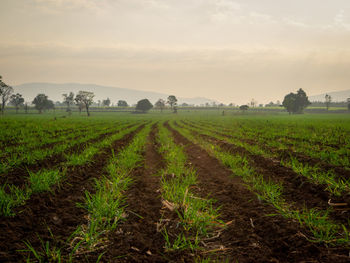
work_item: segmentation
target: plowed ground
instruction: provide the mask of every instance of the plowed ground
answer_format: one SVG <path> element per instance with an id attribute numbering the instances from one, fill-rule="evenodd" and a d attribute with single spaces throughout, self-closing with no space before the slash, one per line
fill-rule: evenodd
<path id="1" fill-rule="evenodd" d="M 219 261 L 234 262 L 350 262 L 348 248 L 333 248 L 320 244 L 314 244 L 307 240 L 308 233 L 295 222 L 276 215 L 275 209 L 258 199 L 255 194 L 251 192 L 240 178 L 232 176 L 232 172 L 201 148 L 186 139 L 170 126 L 165 125 L 172 133 L 176 143 L 184 146 L 185 151 L 188 157 L 188 165 L 197 170 L 199 184 L 196 190 L 196 194 L 204 198 L 208 196 L 216 200 L 216 206 L 220 208 L 220 219 L 225 222 L 231 222 L 218 236 L 202 243 L 204 250 L 195 252 L 187 251 L 174 253 L 165 250 L 164 246 L 165 242 L 161 232 L 157 228 L 157 223 L 165 216 L 169 216 L 162 207 L 160 192 L 160 180 L 159 171 L 166 165 L 157 151 L 157 146 L 155 138 L 157 130 L 153 126 L 144 155 L 144 165 L 133 171 L 132 175 L 134 182 L 126 194 L 126 220 L 121 223 L 116 231 L 108 235 L 109 242 L 103 251 L 97 251 L 76 257 L 76 262 L 95 262 L 100 254 L 104 252 L 100 262 L 194 262 L 197 257 L 210 257 Z M 68 251 L 65 241 L 78 225 L 85 223 L 85 211 L 76 207 L 76 202 L 82 201 L 84 190 L 93 190 L 93 183 L 92 178 L 97 178 L 102 175 L 98 171 L 103 170 L 109 155 L 111 151 L 105 151 L 94 158 L 93 166 L 81 167 L 71 173 L 70 178 L 66 183 L 67 188 L 56 189 L 54 193 L 35 195 L 15 218 L 0 218 L 0 262 L 24 262 L 23 253 L 18 252 L 19 249 L 25 249 L 24 240 L 30 241 L 35 248 L 39 248 L 41 244 L 37 234 L 45 241 L 55 242 Z M 114 143 L 112 147 L 116 152 L 131 141 L 133 133 Z M 205 250 L 205 246 L 210 247 L 215 246 L 221 248 L 211 253 Z M 50 229 L 54 236 L 50 236 Z"/>

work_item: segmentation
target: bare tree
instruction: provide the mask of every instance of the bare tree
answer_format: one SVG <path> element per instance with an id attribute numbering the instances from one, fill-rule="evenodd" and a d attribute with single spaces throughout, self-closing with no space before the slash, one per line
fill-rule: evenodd
<path id="1" fill-rule="evenodd" d="M 10 97 L 10 96 L 13 92 L 13 88 L 10 86 L 6 84 L 2 81 L 2 76 L 0 76 L 0 95 L 2 99 L 2 104 L 1 111 L 3 115 L 6 103 Z"/>
<path id="2" fill-rule="evenodd" d="M 327 110 L 328 112 L 332 99 L 332 97 L 330 95 L 326 94 L 325 97 L 325 102 Z"/>
<path id="3" fill-rule="evenodd" d="M 166 104 L 165 100 L 161 99 L 159 99 L 155 104 L 156 108 L 159 108 L 161 111 L 162 112 L 165 107 L 165 102 Z"/>
<path id="4" fill-rule="evenodd" d="M 78 94 L 77 94 L 74 100 L 75 100 L 75 102 L 79 109 L 79 110 L 80 115 L 82 110 L 84 106 L 84 105 L 81 99 L 81 96 Z"/>
<path id="5" fill-rule="evenodd" d="M 68 94 L 64 94 L 62 95 L 64 99 L 64 101 L 62 102 L 66 103 L 67 107 L 67 110 L 66 110 L 70 116 L 71 114 L 71 110 L 70 106 L 73 105 L 74 101 L 74 94 L 75 93 L 71 92 Z"/>
<path id="6" fill-rule="evenodd" d="M 108 107 L 110 106 L 111 102 L 111 101 L 108 97 L 107 99 L 102 101 L 102 105 Z"/>
<path id="7" fill-rule="evenodd" d="M 251 107 L 256 107 L 258 103 L 254 98 L 253 98 L 250 103 Z"/>
<path id="8" fill-rule="evenodd" d="M 10 100 L 10 102 L 14 107 L 15 105 L 16 111 L 17 114 L 18 112 L 19 107 L 23 105 L 24 101 L 24 99 L 21 94 L 18 93 L 16 94 L 11 95 Z"/>
<path id="9" fill-rule="evenodd" d="M 172 110 L 174 110 L 174 105 L 175 107 L 177 103 L 177 99 L 174 95 L 170 95 L 169 97 L 168 95 L 167 104 L 169 104 Z"/>
<path id="10" fill-rule="evenodd" d="M 26 102 L 24 106 L 25 113 L 28 114 L 28 103 Z"/>
<path id="11" fill-rule="evenodd" d="M 85 105 L 86 111 L 87 111 L 87 115 L 90 116 L 89 107 L 93 102 L 93 97 L 95 96 L 93 92 L 83 91 L 79 91 L 79 92 L 76 96 L 75 101 L 76 101 L 78 105 Z"/>

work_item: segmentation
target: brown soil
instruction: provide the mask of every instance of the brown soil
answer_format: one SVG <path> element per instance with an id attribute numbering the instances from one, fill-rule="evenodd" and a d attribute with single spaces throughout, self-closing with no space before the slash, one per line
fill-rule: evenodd
<path id="1" fill-rule="evenodd" d="M 93 192 L 94 188 L 94 183 L 93 179 L 101 176 L 104 172 L 104 168 L 108 160 L 111 153 L 111 148 L 117 152 L 131 141 L 134 136 L 144 125 L 141 125 L 137 130 L 128 134 L 121 139 L 115 142 L 93 158 L 93 165 L 87 165 L 79 167 L 71 167 L 67 173 L 67 179 L 62 187 L 54 189 L 52 193 L 48 193 L 34 194 L 24 207 L 19 207 L 16 212 L 16 216 L 12 218 L 0 217 L 0 262 L 24 262 L 24 253 L 16 250 L 27 249 L 23 241 L 29 241 L 37 251 L 41 251 L 42 247 L 38 236 L 44 241 L 50 241 L 51 246 L 56 245 L 60 247 L 64 247 L 68 238 L 76 229 L 80 225 L 86 223 L 85 215 L 87 211 L 77 207 L 76 203 L 83 202 L 86 190 Z M 50 231 L 52 232 L 53 236 L 51 236 Z"/>
<path id="2" fill-rule="evenodd" d="M 40 150 L 48 149 L 60 144 L 67 143 L 67 141 L 73 141 L 77 139 L 83 135 L 84 133 L 93 130 L 91 129 L 95 127 L 98 125 L 90 125 L 92 126 L 82 128 L 75 130 L 74 129 L 62 130 L 62 132 L 58 131 L 56 131 L 52 137 L 49 139 L 57 139 L 52 142 L 43 144 L 38 147 L 38 143 L 32 146 L 25 149 L 29 151 L 41 149 Z M 76 135 L 68 138 L 57 138 L 67 135 L 72 132 Z M 6 156 L 1 157 L 0 160 L 5 160 L 8 155 L 4 155 Z M 36 139 L 40 140 L 40 136 Z M 95 131 L 99 131 L 98 129 Z"/>
<path id="3" fill-rule="evenodd" d="M 348 251 L 346 248 L 327 248 L 320 244 L 314 244 L 306 240 L 306 236 L 311 236 L 305 230 L 300 227 L 298 223 L 286 219 L 279 215 L 273 216 L 266 216 L 269 214 L 276 214 L 275 209 L 265 203 L 259 201 L 253 193 L 249 191 L 242 180 L 238 177 L 233 177 L 232 172 L 221 165 L 218 160 L 209 156 L 207 152 L 192 143 L 167 125 L 167 126 L 173 133 L 176 142 L 185 146 L 189 162 L 191 162 L 197 171 L 200 190 L 204 196 L 208 194 L 217 201 L 217 205 L 221 205 L 221 219 L 225 222 L 233 221 L 215 242 L 222 244 L 225 249 L 220 254 L 231 262 L 233 261 L 244 262 L 349 262 Z"/>
<path id="4" fill-rule="evenodd" d="M 346 180 L 350 180 L 350 170 L 344 168 L 339 166 L 330 164 L 320 159 L 308 156 L 298 152 L 294 152 L 291 150 L 280 150 L 276 148 L 267 146 L 256 140 L 245 138 L 240 138 L 241 141 L 247 143 L 251 145 L 258 145 L 266 151 L 269 151 L 278 155 L 279 157 L 279 161 L 286 158 L 289 159 L 291 155 L 299 161 L 303 163 L 308 164 L 312 166 L 316 166 L 325 171 L 333 170 L 338 178 Z M 228 138 L 232 138 L 232 136 L 224 133 L 216 132 L 214 133 L 224 137 Z M 199 128 L 191 123 L 182 121 L 183 123 L 189 126 L 195 128 Z"/>
<path id="5" fill-rule="evenodd" d="M 248 157 L 250 162 L 259 175 L 263 176 L 266 181 L 271 180 L 279 183 L 283 185 L 283 197 L 288 203 L 293 204 L 293 206 L 299 209 L 307 208 L 326 209 L 330 208 L 328 202 L 330 199 L 334 202 L 342 203 L 344 202 L 350 204 L 350 195 L 344 195 L 341 197 L 337 197 L 325 190 L 327 186 L 315 184 L 311 182 L 305 177 L 298 175 L 291 169 L 283 166 L 278 162 L 272 159 L 266 158 L 262 156 L 249 153 L 245 148 L 234 145 L 207 135 L 197 133 L 195 134 L 208 141 L 212 142 L 228 152 L 241 155 Z M 349 217 L 349 211 L 347 207 L 342 207 L 342 209 L 334 210 L 330 213 L 330 217 L 335 221 L 342 224 L 347 225 Z"/>
<path id="6" fill-rule="evenodd" d="M 108 247 L 103 250 L 107 252 L 102 257 L 101 262 L 193 262 L 193 256 L 190 251 L 184 251 L 172 252 L 164 250 L 165 240 L 160 231 L 165 221 L 167 225 L 171 221 L 177 226 L 177 214 L 163 207 L 161 203 L 160 182 L 160 178 L 159 173 L 165 164 L 161 156 L 157 151 L 158 145 L 155 139 L 157 129 L 153 126 L 144 155 L 145 159 L 143 167 L 137 169 L 131 174 L 135 181 L 127 192 L 127 205 L 126 212 L 128 216 L 124 222 L 120 224 L 116 232 L 108 234 L 110 243 Z M 101 251 L 79 260 L 89 262 L 95 262 Z"/>
<path id="7" fill-rule="evenodd" d="M 328 171 L 333 170 L 338 178 L 346 180 L 350 179 L 350 170 L 346 169 L 342 167 L 330 164 L 325 162 L 320 159 L 311 157 L 298 152 L 294 152 L 291 150 L 280 150 L 276 148 L 267 146 L 255 140 L 245 138 L 241 138 L 240 140 L 251 145 L 257 145 L 266 151 L 274 153 L 279 156 L 278 161 L 285 159 L 289 159 L 291 155 L 298 160 L 298 161 L 311 166 L 316 166 L 324 171 Z M 230 135 L 218 132 L 214 132 L 217 134 L 224 137 L 229 138 L 233 137 Z M 187 125 L 194 128 L 199 128 L 192 124 L 193 123 L 183 122 Z"/>
<path id="8" fill-rule="evenodd" d="M 275 135 L 272 139 L 271 137 L 272 140 L 277 140 L 282 139 L 280 138 L 286 139 L 291 141 L 291 145 L 293 145 L 292 143 L 293 141 L 311 143 L 317 145 L 318 145 L 321 147 L 331 147 L 336 149 L 340 149 L 341 147 L 345 147 L 348 145 L 344 142 L 339 142 L 338 144 L 330 143 L 329 144 L 322 142 L 324 141 L 319 141 L 315 140 L 311 141 L 310 140 L 306 138 L 302 138 L 290 136 Z M 229 132 L 232 132 L 232 129 L 230 129 L 221 125 L 218 125 L 216 124 L 220 129 L 221 130 Z M 211 125 L 206 123 L 201 123 L 201 125 L 204 125 L 208 127 Z M 193 122 L 185 121 L 183 122 L 189 124 Z M 259 133 L 257 133 L 257 136 L 259 136 Z"/>
<path id="9" fill-rule="evenodd" d="M 26 165 L 24 164 L 15 168 L 7 173 L 6 175 L 0 175 L 0 185 L 6 184 L 14 185 L 23 188 L 28 182 L 28 171 L 35 172 L 44 169 L 51 169 L 59 165 L 65 161 L 65 154 L 75 153 L 79 153 L 83 151 L 89 145 L 102 140 L 108 136 L 119 132 L 120 130 L 116 130 L 118 131 L 113 131 L 105 133 L 100 135 L 95 138 L 90 139 L 80 144 L 75 145 L 66 149 L 64 152 L 57 154 L 51 155 L 44 159 L 39 161 L 34 164 Z M 136 125 L 134 124 L 125 127 L 121 129 L 124 130 Z"/>
<path id="10" fill-rule="evenodd" d="M 50 139 L 53 139 L 63 135 L 65 135 L 72 132 L 76 132 L 76 129 L 74 128 L 66 128 L 68 129 L 61 128 L 63 129 L 53 130 L 48 130 L 50 129 L 45 130 L 45 132 L 47 136 L 47 138 L 50 137 Z M 18 141 L 14 139 L 11 139 L 7 141 L 0 141 L 0 146 L 5 148 L 6 147 L 11 147 L 19 145 Z M 90 129 L 99 125 L 101 124 L 92 124 L 88 125 L 79 126 L 79 131 L 81 132 L 90 130 Z M 33 130 L 30 135 L 34 137 L 37 137 L 38 140 L 40 140 L 40 136 L 36 130 Z"/>
<path id="11" fill-rule="evenodd" d="M 63 134 L 65 134 L 71 131 L 73 131 L 73 128 L 68 128 L 70 129 L 64 129 L 52 131 L 53 130 L 47 130 L 46 132 L 47 136 L 51 138 L 55 138 Z M 11 147 L 16 146 L 20 144 L 17 139 L 9 139 L 5 141 L 0 141 L 0 146 L 5 148 L 6 147 Z M 39 137 L 38 133 L 35 130 L 32 134 L 31 132 L 31 136 Z M 13 127 L 12 127 L 8 129 L 13 129 Z"/>
<path id="12" fill-rule="evenodd" d="M 102 262 L 167 262 L 162 255 L 163 253 L 164 239 L 161 233 L 157 231 L 157 223 L 161 217 L 160 210 L 161 210 L 160 187 L 160 178 L 158 174 L 163 165 L 161 157 L 156 150 L 155 136 L 156 130 L 154 126 L 149 137 L 144 156 L 145 159 L 143 167 L 137 169 L 133 172 L 132 177 L 135 181 L 127 192 L 127 206 L 126 210 L 127 216 L 126 220 L 120 224 L 116 232 L 109 234 L 109 239 L 111 243 L 106 250 L 107 251 L 102 258 Z M 95 259 L 90 261 L 95 263 Z"/>

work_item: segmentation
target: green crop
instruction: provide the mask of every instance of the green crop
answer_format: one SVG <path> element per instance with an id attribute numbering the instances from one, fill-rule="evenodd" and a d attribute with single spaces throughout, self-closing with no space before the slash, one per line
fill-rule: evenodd
<path id="1" fill-rule="evenodd" d="M 218 209 L 214 209 L 213 204 L 215 200 L 198 197 L 193 194 L 191 188 L 197 184 L 197 176 L 195 170 L 187 166 L 187 159 L 182 146 L 176 145 L 172 139 L 169 131 L 159 124 L 157 139 L 159 143 L 159 150 L 166 162 L 166 168 L 161 171 L 162 199 L 166 202 L 174 209 L 179 219 L 183 231 L 170 241 L 167 229 L 163 229 L 163 233 L 165 240 L 167 249 L 178 250 L 189 249 L 194 250 L 199 248 L 199 243 L 202 237 L 210 236 L 215 228 L 222 227 L 222 223 L 219 219 Z"/>
<path id="2" fill-rule="evenodd" d="M 179 128 L 171 124 L 173 128 L 178 130 L 181 134 L 202 147 L 231 169 L 234 175 L 240 176 L 245 182 L 249 184 L 248 187 L 256 193 L 258 197 L 272 204 L 281 215 L 288 218 L 296 219 L 313 234 L 313 238 L 309 240 L 316 242 L 322 242 L 334 244 L 342 244 L 348 242 L 349 238 L 349 234 L 348 231 L 344 225 L 338 225 L 328 218 L 328 211 L 322 211 L 311 208 L 311 209 L 304 208 L 303 210 L 300 210 L 293 208 L 293 204 L 287 204 L 283 197 L 283 186 L 277 183 L 269 181 L 265 181 L 263 177 L 255 172 L 254 167 L 249 167 L 249 163 L 244 156 L 234 155 L 224 151 L 218 146 L 203 140 L 198 140 L 189 129 Z"/>

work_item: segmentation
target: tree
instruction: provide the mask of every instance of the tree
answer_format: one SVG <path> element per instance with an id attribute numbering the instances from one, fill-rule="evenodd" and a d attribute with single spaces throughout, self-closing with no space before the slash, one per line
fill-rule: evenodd
<path id="1" fill-rule="evenodd" d="M 93 92 L 83 91 L 79 91 L 79 93 L 77 94 L 75 99 L 78 105 L 82 106 L 84 105 L 86 109 L 88 117 L 89 115 L 90 117 L 89 107 L 93 102 L 93 97 L 95 96 Z M 81 113 L 81 109 L 80 107 L 80 111 Z"/>
<path id="2" fill-rule="evenodd" d="M 283 99 L 282 105 L 286 108 L 290 115 L 292 113 L 294 114 L 296 113 L 301 114 L 306 107 L 312 103 L 309 101 L 307 96 L 305 92 L 301 89 L 299 89 L 295 95 L 295 93 L 291 93 L 285 96 L 284 101 Z"/>
<path id="3" fill-rule="evenodd" d="M 350 98 L 347 99 L 348 105 L 348 111 L 350 111 Z"/>
<path id="4" fill-rule="evenodd" d="M 54 104 L 53 101 L 52 101 L 47 98 L 49 97 L 44 94 L 38 94 L 34 99 L 32 103 L 33 105 L 34 103 L 35 107 L 39 112 L 40 115 L 44 109 L 50 109 L 54 108 Z"/>
<path id="5" fill-rule="evenodd" d="M 292 93 L 289 94 L 284 97 L 284 99 L 282 105 L 285 107 L 289 114 L 296 112 L 296 94 Z"/>
<path id="6" fill-rule="evenodd" d="M 62 95 L 64 99 L 64 102 L 67 106 L 67 110 L 66 110 L 69 114 L 70 116 L 71 114 L 71 110 L 70 106 L 73 105 L 74 101 L 74 94 L 75 93 L 71 92 L 68 94 L 64 94 Z"/>
<path id="7" fill-rule="evenodd" d="M 325 97 L 325 102 L 327 111 L 328 111 L 332 100 L 332 97 L 330 95 L 326 94 Z"/>
<path id="8" fill-rule="evenodd" d="M 171 96 L 168 96 L 167 103 L 167 105 L 168 103 L 173 111 L 173 107 L 176 106 L 177 102 L 177 98 L 173 95 L 169 95 Z"/>
<path id="9" fill-rule="evenodd" d="M 53 101 L 52 100 L 48 100 L 46 104 L 45 110 L 46 109 L 47 110 L 51 109 L 55 109 L 55 105 Z"/>
<path id="10" fill-rule="evenodd" d="M 126 101 L 124 100 L 120 100 L 117 102 L 117 106 L 120 107 L 128 107 L 128 105 Z"/>
<path id="11" fill-rule="evenodd" d="M 77 94 L 74 100 L 77 106 L 78 106 L 79 111 L 80 115 L 82 110 L 84 106 L 84 105 L 81 98 L 81 95 Z"/>
<path id="12" fill-rule="evenodd" d="M 155 107 L 159 109 L 160 109 L 161 113 L 165 107 L 165 102 L 166 104 L 165 100 L 161 99 L 160 99 L 155 103 Z"/>
<path id="13" fill-rule="evenodd" d="M 247 105 L 242 105 L 238 108 L 244 112 L 248 110 L 249 108 L 249 106 Z"/>
<path id="14" fill-rule="evenodd" d="M 251 106 L 252 107 L 256 107 L 258 103 L 254 98 L 252 99 L 251 100 L 250 104 Z"/>
<path id="15" fill-rule="evenodd" d="M 16 94 L 11 95 L 10 100 L 10 102 L 14 107 L 15 105 L 16 111 L 17 114 L 18 112 L 19 107 L 23 105 L 24 101 L 24 99 L 21 94 L 18 93 Z"/>
<path id="16" fill-rule="evenodd" d="M 139 101 L 138 101 L 136 106 L 136 110 L 139 111 L 143 111 L 141 112 L 145 113 L 150 110 L 153 106 L 148 99 L 144 99 Z"/>
<path id="17" fill-rule="evenodd" d="M 2 104 L 1 111 L 3 115 L 6 103 L 10 97 L 10 96 L 13 92 L 13 88 L 10 86 L 6 84 L 2 81 L 2 76 L 0 76 L 0 95 L 2 99 Z"/>
<path id="18" fill-rule="evenodd" d="M 110 106 L 111 102 L 111 101 L 108 97 L 107 99 L 102 101 L 102 105 L 108 107 Z"/>
<path id="19" fill-rule="evenodd" d="M 25 103 L 24 108 L 26 114 L 28 114 L 28 103 Z"/>

